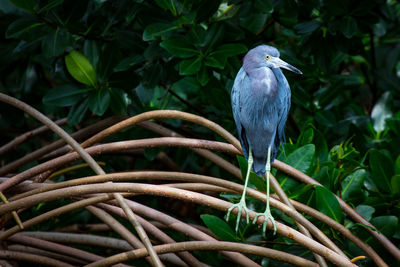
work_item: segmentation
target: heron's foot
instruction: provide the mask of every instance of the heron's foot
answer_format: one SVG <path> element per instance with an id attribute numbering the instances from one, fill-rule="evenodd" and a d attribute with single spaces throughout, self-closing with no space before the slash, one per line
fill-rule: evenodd
<path id="1" fill-rule="evenodd" d="M 235 204 L 232 205 L 228 210 L 226 216 L 226 221 L 230 220 L 229 219 L 229 216 L 232 210 L 233 210 L 236 208 L 238 208 L 237 219 L 236 223 L 235 232 L 237 233 L 240 220 L 242 214 L 242 210 L 244 210 L 246 214 L 246 220 L 248 225 L 249 221 L 249 211 L 247 207 L 244 199 L 241 199 L 239 203 Z"/>
<path id="2" fill-rule="evenodd" d="M 274 231 L 274 236 L 276 232 L 276 224 L 274 219 L 272 215 L 271 214 L 269 209 L 268 209 L 263 213 L 256 213 L 255 218 L 254 216 L 253 225 L 256 222 L 259 216 L 264 216 L 263 230 L 263 234 L 265 237 L 266 228 L 268 220 L 271 220 L 272 225 L 273 223 Z"/>

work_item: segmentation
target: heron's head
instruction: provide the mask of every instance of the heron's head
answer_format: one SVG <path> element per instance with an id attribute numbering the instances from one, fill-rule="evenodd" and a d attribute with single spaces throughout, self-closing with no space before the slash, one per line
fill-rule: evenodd
<path id="1" fill-rule="evenodd" d="M 271 68 L 284 68 L 298 74 L 303 74 L 300 70 L 289 64 L 279 58 L 280 54 L 278 50 L 274 47 L 266 45 L 259 45 L 249 51 L 246 55 L 244 59 L 244 67 L 249 69 L 266 67 Z"/>

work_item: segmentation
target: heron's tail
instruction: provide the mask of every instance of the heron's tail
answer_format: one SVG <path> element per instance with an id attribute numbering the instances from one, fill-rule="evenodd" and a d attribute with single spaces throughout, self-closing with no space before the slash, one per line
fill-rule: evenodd
<path id="1" fill-rule="evenodd" d="M 266 157 L 254 157 L 253 155 L 253 164 L 252 169 L 259 177 L 263 177 L 266 171 Z"/>

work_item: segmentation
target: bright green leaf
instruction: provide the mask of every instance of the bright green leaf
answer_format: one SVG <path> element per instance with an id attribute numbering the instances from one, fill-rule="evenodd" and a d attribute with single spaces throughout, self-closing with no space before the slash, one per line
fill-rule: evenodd
<path id="1" fill-rule="evenodd" d="M 68 84 L 64 84 L 50 90 L 43 98 L 43 103 L 47 105 L 52 105 L 62 107 L 67 106 L 71 106 L 73 105 L 83 98 L 90 89 L 80 89 Z"/>
<path id="2" fill-rule="evenodd" d="M 78 81 L 84 84 L 95 87 L 97 86 L 97 76 L 95 71 L 93 67 L 89 61 L 84 55 L 77 51 L 73 49 L 69 54 L 65 56 L 65 61 L 68 71 L 71 75 L 74 78 Z"/>
<path id="3" fill-rule="evenodd" d="M 326 215 L 338 222 L 341 223 L 342 219 L 342 211 L 339 203 L 335 196 L 331 191 L 324 187 L 320 186 L 315 186 L 316 194 L 316 203 L 317 209 Z"/>
<path id="4" fill-rule="evenodd" d="M 182 75 L 191 75 L 195 74 L 200 71 L 201 67 L 201 59 L 202 58 L 198 57 L 197 58 L 182 60 L 179 66 L 179 73 Z"/>
<path id="5" fill-rule="evenodd" d="M 235 242 L 240 240 L 237 238 L 235 233 L 227 223 L 223 220 L 218 217 L 212 215 L 204 214 L 200 216 L 206 226 L 217 236 L 221 239 L 221 240 Z"/>

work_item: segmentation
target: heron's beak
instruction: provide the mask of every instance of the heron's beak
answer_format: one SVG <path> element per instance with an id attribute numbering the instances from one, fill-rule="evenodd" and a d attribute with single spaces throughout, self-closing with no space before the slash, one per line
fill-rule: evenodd
<path id="1" fill-rule="evenodd" d="M 300 70 L 289 64 L 277 57 L 271 57 L 270 62 L 270 63 L 274 65 L 274 67 L 279 68 L 284 68 L 288 70 L 298 74 L 302 74 L 302 72 Z"/>

